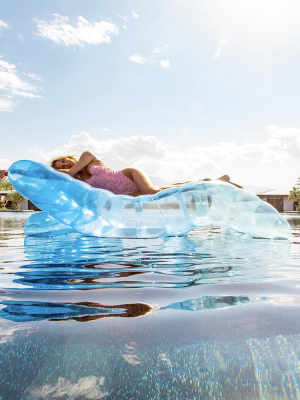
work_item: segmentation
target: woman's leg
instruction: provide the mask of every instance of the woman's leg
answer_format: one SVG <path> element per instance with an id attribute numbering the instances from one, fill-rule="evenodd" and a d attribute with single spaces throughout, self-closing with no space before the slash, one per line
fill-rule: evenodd
<path id="1" fill-rule="evenodd" d="M 137 169 L 133 168 L 127 168 L 122 170 L 122 172 L 125 176 L 133 181 L 139 189 L 139 192 L 132 193 L 131 195 L 136 196 L 140 194 L 154 194 L 160 191 L 161 189 L 157 187 L 154 186 L 147 175 L 141 171 Z"/>
<path id="2" fill-rule="evenodd" d="M 166 188 L 169 187 L 178 186 L 188 183 L 193 182 L 191 181 L 183 181 L 185 182 L 180 182 L 169 184 L 171 185 L 166 186 Z M 227 181 L 225 182 L 230 182 L 230 177 L 228 175 L 224 175 L 221 177 L 216 179 L 218 180 Z M 209 178 L 203 178 L 205 179 L 200 179 L 200 181 L 211 181 L 211 179 Z"/>
<path id="3" fill-rule="evenodd" d="M 158 187 L 154 186 L 149 178 L 146 174 L 139 170 L 134 168 L 127 168 L 122 170 L 123 174 L 128 178 L 132 180 L 136 184 L 139 189 L 139 191 L 129 194 L 132 196 L 136 196 L 148 194 L 153 194 L 157 193 L 162 190 L 169 188 L 176 187 L 180 186 L 191 181 L 182 182 L 174 183 L 169 185 Z M 228 175 L 224 175 L 217 179 L 218 180 L 225 181 L 239 188 L 243 187 L 230 181 L 230 177 Z M 209 181 L 212 179 L 205 178 L 201 181 Z"/>
<path id="4" fill-rule="evenodd" d="M 239 188 L 244 188 L 241 185 L 231 182 L 230 177 L 229 175 L 224 175 L 216 179 L 219 180 L 224 181 L 229 183 Z M 181 186 L 180 185 L 191 182 L 192 181 L 186 181 L 188 182 L 183 182 L 175 183 L 167 187 Z M 200 179 L 200 181 L 210 181 L 213 179 L 207 178 L 203 178 L 205 179 Z M 167 188 L 166 186 L 165 188 Z"/>

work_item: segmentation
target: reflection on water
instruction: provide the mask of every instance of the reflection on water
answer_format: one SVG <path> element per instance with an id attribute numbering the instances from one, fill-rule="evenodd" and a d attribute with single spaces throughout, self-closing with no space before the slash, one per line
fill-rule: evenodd
<path id="1" fill-rule="evenodd" d="M 294 236 L 299 234 L 300 224 L 300 219 L 299 214 L 297 217 L 292 214 L 288 214 L 290 215 L 286 215 L 286 219 L 287 219 L 293 231 Z"/>
<path id="2" fill-rule="evenodd" d="M 75 303 L 69 304 L 44 302 L 14 301 L 3 301 L 2 305 L 7 306 L 0 311 L 0 317 L 6 319 L 17 322 L 35 321 L 44 320 L 74 320 L 82 322 L 92 321 L 96 319 L 111 317 L 138 317 L 149 313 L 155 309 L 149 304 L 138 303 L 132 304 L 110 305 L 88 302 Z M 250 298 L 246 296 L 205 296 L 198 299 L 193 299 L 180 302 L 172 303 L 167 306 L 156 308 L 156 312 L 168 309 L 172 309 L 194 311 L 198 311 L 208 309 L 218 309 L 231 306 L 242 305 L 251 302 L 260 302 L 270 300 L 265 297 L 256 297 Z"/>
<path id="3" fill-rule="evenodd" d="M 0 372 L 1 376 L 0 399 L 41 399 L 45 398 L 86 399 L 222 398 L 227 399 L 291 399 L 299 397 L 300 331 L 299 219 L 293 216 L 287 217 L 293 228 L 292 241 L 277 241 L 258 239 L 218 229 L 197 230 L 185 237 L 157 239 L 104 239 L 75 235 L 52 238 L 23 238 L 24 215 L 7 213 L 0 221 Z"/>
<path id="4" fill-rule="evenodd" d="M 161 239 L 105 239 L 79 236 L 54 238 L 50 240 L 46 238 L 26 238 L 25 243 L 26 262 L 19 266 L 12 276 L 11 284 L 6 284 L 7 289 L 54 290 L 73 290 L 115 288 L 140 288 L 144 287 L 161 288 L 187 288 L 200 285 L 268 279 L 280 275 L 280 269 L 264 269 L 265 264 L 280 265 L 280 258 L 290 259 L 290 243 L 286 241 L 275 241 L 256 239 L 234 233 L 226 234 L 202 232 L 197 235 L 185 237 Z"/>
<path id="5" fill-rule="evenodd" d="M 2 304 L 7 307 L 0 310 L 0 317 L 16 322 L 23 321 L 56 320 L 71 320 L 71 319 L 82 322 L 86 322 L 107 317 L 137 317 L 148 313 L 153 309 L 150 305 L 139 303 L 108 306 L 103 304 L 89 302 L 75 303 L 71 304 L 38 302 L 31 302 L 25 301 L 21 302 L 11 301 L 3 301 Z"/>

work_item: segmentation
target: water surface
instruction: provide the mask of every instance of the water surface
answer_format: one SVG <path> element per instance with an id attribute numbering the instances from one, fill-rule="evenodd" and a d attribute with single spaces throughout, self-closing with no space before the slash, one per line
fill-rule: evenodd
<path id="1" fill-rule="evenodd" d="M 193 231 L 185 237 L 153 239 L 118 239 L 83 237 L 76 235 L 51 238 L 24 238 L 23 225 L 30 213 L 0 213 L 0 371 L 1 377 L 0 394 L 2 399 L 36 399 L 51 398 L 74 399 L 152 399 L 156 398 L 197 399 L 201 398 L 248 399 L 300 398 L 299 384 L 300 348 L 300 278 L 299 269 L 300 219 L 293 215 L 286 216 L 292 226 L 293 236 L 290 241 L 258 239 L 216 228 Z"/>

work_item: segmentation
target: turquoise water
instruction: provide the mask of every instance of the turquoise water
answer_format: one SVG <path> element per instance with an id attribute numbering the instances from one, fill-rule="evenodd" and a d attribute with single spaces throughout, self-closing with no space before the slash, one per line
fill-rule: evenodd
<path id="1" fill-rule="evenodd" d="M 291 241 L 255 239 L 240 234 L 214 228 L 193 231 L 185 237 L 157 239 L 101 239 L 76 236 L 49 238 L 24 238 L 23 225 L 29 213 L 0 213 L 0 355 L 0 399 L 101 399 L 194 399 L 205 398 L 228 399 L 300 399 L 300 285 L 300 217 L 286 216 L 294 230 Z"/>

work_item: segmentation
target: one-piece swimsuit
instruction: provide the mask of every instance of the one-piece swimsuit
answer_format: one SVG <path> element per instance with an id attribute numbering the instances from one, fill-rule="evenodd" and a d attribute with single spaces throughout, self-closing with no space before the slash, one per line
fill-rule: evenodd
<path id="1" fill-rule="evenodd" d="M 112 192 L 116 194 L 127 194 L 139 191 L 139 189 L 135 183 L 124 175 L 122 171 L 114 171 L 102 163 L 100 164 L 90 166 L 90 170 L 91 178 L 85 180 L 85 182 L 96 188 L 104 189 Z"/>

